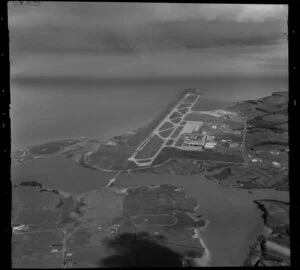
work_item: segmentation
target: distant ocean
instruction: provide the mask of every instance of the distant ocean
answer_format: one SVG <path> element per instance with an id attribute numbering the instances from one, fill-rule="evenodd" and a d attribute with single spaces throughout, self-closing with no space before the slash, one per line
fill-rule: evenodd
<path id="1" fill-rule="evenodd" d="M 81 83 L 69 81 L 48 81 L 44 83 L 40 80 L 36 82 L 32 81 L 29 83 L 11 82 L 11 128 L 12 150 L 22 147 L 57 139 L 82 136 L 92 137 L 101 140 L 106 140 L 116 135 L 127 132 L 147 124 L 182 90 L 191 87 L 208 90 L 207 97 L 228 101 L 239 101 L 247 99 L 254 99 L 266 96 L 275 91 L 289 90 L 287 80 L 281 79 L 233 79 L 217 79 L 210 79 L 175 81 L 147 80 L 148 81 L 107 83 L 95 82 L 89 83 L 85 81 Z"/>

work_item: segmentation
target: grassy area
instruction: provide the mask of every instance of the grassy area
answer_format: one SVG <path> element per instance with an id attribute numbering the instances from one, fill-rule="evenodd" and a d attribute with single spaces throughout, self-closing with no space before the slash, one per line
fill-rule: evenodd
<path id="1" fill-rule="evenodd" d="M 151 162 L 151 159 L 148 159 L 144 160 L 139 160 L 139 163 L 146 163 Z"/>
<path id="2" fill-rule="evenodd" d="M 257 145 L 252 149 L 255 151 L 268 151 L 275 150 L 279 151 L 286 148 L 286 144 L 272 144 L 266 143 L 262 143 Z"/>
<path id="3" fill-rule="evenodd" d="M 107 147 L 103 146 L 99 147 L 97 151 L 93 152 L 88 158 L 89 162 L 93 165 L 97 164 L 98 165 L 102 168 L 116 170 L 124 168 L 127 159 L 130 155 L 135 149 L 135 148 L 124 145 L 118 145 L 114 147 Z"/>
<path id="4" fill-rule="evenodd" d="M 284 123 L 282 124 L 276 125 L 276 128 L 283 131 L 283 132 L 287 132 L 288 130 L 288 123 Z"/>
<path id="5" fill-rule="evenodd" d="M 184 98 L 183 102 L 186 103 L 192 103 L 196 100 L 198 96 L 197 95 L 193 95 L 191 94 L 189 95 L 185 98 Z"/>
<path id="6" fill-rule="evenodd" d="M 162 150 L 152 163 L 154 165 L 160 164 L 167 160 L 171 158 L 180 158 L 201 160 L 216 161 L 243 163 L 244 161 L 242 157 L 243 156 L 226 154 L 204 151 L 188 151 L 182 150 L 175 148 L 170 147 L 166 147 L 162 149 Z"/>
<path id="7" fill-rule="evenodd" d="M 194 199 L 186 196 L 185 192 L 179 192 L 175 190 L 179 187 L 178 186 L 174 186 L 162 184 L 156 188 L 143 187 L 139 187 L 127 190 L 129 195 L 124 199 L 123 207 L 126 216 L 132 216 L 130 217 L 141 215 L 167 215 L 172 214 L 172 210 L 181 211 L 193 212 L 193 210 L 197 205 L 197 201 Z"/>
<path id="8" fill-rule="evenodd" d="M 173 215 L 161 215 L 157 214 L 159 215 L 139 215 L 132 218 L 132 221 L 135 226 L 144 225 L 149 226 L 153 226 L 157 225 L 162 226 L 167 226 L 174 225 L 177 221 L 174 217 Z"/>
<path id="9" fill-rule="evenodd" d="M 179 134 L 182 130 L 184 126 L 178 126 L 172 135 L 171 138 L 177 138 Z"/>
<path id="10" fill-rule="evenodd" d="M 211 115 L 203 114 L 191 113 L 187 115 L 186 115 L 184 119 L 186 121 L 221 121 L 216 117 Z"/>
<path id="11" fill-rule="evenodd" d="M 205 171 L 209 173 L 212 173 L 214 171 L 222 169 L 222 168 L 230 166 L 230 164 L 226 163 L 220 163 L 216 164 L 213 164 L 206 166 Z"/>
<path id="12" fill-rule="evenodd" d="M 205 167 L 203 166 L 202 162 L 193 162 L 196 160 L 182 159 L 171 159 L 166 162 L 160 166 L 156 167 L 152 167 L 151 169 L 145 170 L 145 172 L 150 172 L 156 174 L 172 174 L 185 175 L 198 174 L 204 171 Z"/>
<path id="13" fill-rule="evenodd" d="M 184 109 L 192 107 L 191 106 L 191 104 L 180 104 L 178 107 L 178 109 Z"/>
<path id="14" fill-rule="evenodd" d="M 169 118 L 171 119 L 176 118 L 181 116 L 181 114 L 175 111 L 175 112 L 172 113 Z"/>
<path id="15" fill-rule="evenodd" d="M 215 99 L 203 98 L 200 97 L 196 103 L 191 109 L 193 111 L 204 111 L 220 109 L 224 109 L 232 105 L 232 102 L 224 101 Z"/>
<path id="16" fill-rule="evenodd" d="M 174 129 L 170 129 L 163 131 L 159 132 L 160 135 L 165 138 L 167 137 L 172 133 Z"/>
<path id="17" fill-rule="evenodd" d="M 270 103 L 266 102 L 264 104 L 260 105 L 259 104 L 256 108 L 257 111 L 259 109 L 268 113 L 274 113 L 278 111 L 278 107 Z"/>
<path id="18" fill-rule="evenodd" d="M 42 210 L 45 208 L 50 209 L 54 209 L 59 202 L 59 197 L 53 192 L 46 191 L 44 192 L 39 191 L 44 187 L 41 184 L 34 181 L 28 181 L 24 182 L 21 182 L 18 186 L 14 186 L 12 190 L 12 198 L 13 202 L 19 207 L 30 209 Z"/>
<path id="19" fill-rule="evenodd" d="M 272 96 L 268 96 L 261 99 L 255 100 L 249 100 L 237 103 L 234 105 L 228 108 L 229 109 L 237 112 L 243 115 L 251 117 L 262 116 L 266 116 L 280 111 L 281 114 L 287 115 L 288 99 L 288 92 L 276 92 L 278 93 L 273 93 Z"/>
<path id="20" fill-rule="evenodd" d="M 168 146 L 173 144 L 174 140 L 171 140 L 171 139 L 167 141 L 166 144 Z"/>
<path id="21" fill-rule="evenodd" d="M 185 114 L 188 110 L 188 108 L 185 108 L 177 110 L 183 114 Z"/>
<path id="22" fill-rule="evenodd" d="M 27 256 L 22 256 L 12 257 L 12 268 L 34 269 L 42 269 L 46 268 L 55 269 L 61 268 L 62 255 L 60 252 L 56 253 L 52 253 L 46 252 L 44 253 L 37 253 Z"/>
<path id="23" fill-rule="evenodd" d="M 276 124 L 280 124 L 285 123 L 288 121 L 288 116 L 280 113 L 276 113 L 278 114 L 274 114 L 268 115 L 263 117 L 262 120 Z"/>
<path id="24" fill-rule="evenodd" d="M 168 121 L 166 121 L 160 128 L 159 130 L 162 130 L 174 127 L 174 125 Z"/>
<path id="25" fill-rule="evenodd" d="M 288 146 L 288 135 L 286 134 L 282 134 L 274 133 L 269 131 L 266 131 L 262 132 L 258 132 L 252 133 L 248 132 L 246 138 L 246 147 L 247 149 L 251 149 L 260 145 L 269 144 Z"/>
<path id="26" fill-rule="evenodd" d="M 59 144 L 53 143 L 50 143 L 39 146 L 34 146 L 29 149 L 30 153 L 34 155 L 41 155 L 52 154 L 56 153 L 60 151 L 61 147 Z"/>
<path id="27" fill-rule="evenodd" d="M 260 166 L 252 166 L 248 169 L 241 167 L 230 167 L 232 173 L 228 177 L 220 182 L 222 185 L 226 186 L 231 185 L 242 184 L 242 187 L 247 189 L 264 188 L 275 188 L 280 187 L 284 188 L 287 176 L 286 172 L 277 172 L 273 170 L 273 168 L 268 169 Z"/>
<path id="28" fill-rule="evenodd" d="M 226 179 L 231 175 L 231 172 L 230 168 L 225 168 L 223 169 L 219 172 L 208 176 L 211 177 L 214 179 L 219 180 L 217 181 L 222 181 Z"/>
<path id="29" fill-rule="evenodd" d="M 227 133 L 223 133 L 223 134 L 216 135 L 215 139 L 218 140 L 231 140 L 233 142 L 237 142 L 241 143 L 243 139 L 243 135 L 231 134 Z"/>
<path id="30" fill-rule="evenodd" d="M 74 144 L 80 141 L 81 140 L 75 139 L 70 139 L 68 140 L 63 140 L 52 142 L 45 143 L 40 145 L 29 147 L 29 150 L 30 154 L 35 155 L 41 155 L 52 154 L 56 153 L 62 149 L 64 147 L 66 147 Z"/>
<path id="31" fill-rule="evenodd" d="M 62 209 L 60 217 L 60 225 L 66 225 L 66 224 L 74 222 L 74 220 L 70 215 L 70 213 L 75 206 L 76 203 L 75 202 L 72 197 L 67 197 L 69 198 L 64 198 L 62 201 L 62 205 L 59 207 Z"/>
<path id="32" fill-rule="evenodd" d="M 257 153 L 257 156 L 262 158 L 263 159 L 271 161 L 277 161 L 281 163 L 287 163 L 288 161 L 288 157 L 289 157 L 288 153 L 284 152 L 279 153 L 279 155 L 274 155 L 269 152 L 261 152 Z"/>
<path id="33" fill-rule="evenodd" d="M 244 122 L 240 121 L 228 120 L 223 120 L 222 123 L 223 123 L 230 126 L 233 129 L 243 129 L 244 127 Z"/>
<path id="34" fill-rule="evenodd" d="M 171 122 L 176 124 L 180 122 L 182 119 L 180 116 L 179 118 L 177 118 L 171 119 Z"/>
<path id="35" fill-rule="evenodd" d="M 264 211 L 266 211 L 265 220 L 266 226 L 270 228 L 274 229 L 277 227 L 282 226 L 289 225 L 289 203 L 273 200 L 260 200 L 258 201 L 253 201 Z"/>
<path id="36" fill-rule="evenodd" d="M 227 109 L 231 110 L 235 112 L 241 112 L 249 110 L 253 108 L 253 104 L 248 102 L 238 102 L 240 103 L 235 103 L 235 104 L 227 108 Z"/>
<path id="37" fill-rule="evenodd" d="M 271 128 L 275 126 L 275 124 L 271 122 L 265 121 L 260 117 L 256 117 L 247 121 L 247 125 L 251 125 L 253 129 L 254 128 L 260 128 L 267 129 Z"/>
<path id="38" fill-rule="evenodd" d="M 56 223 L 58 219 L 59 211 L 55 210 L 41 209 L 22 209 L 19 213 L 17 217 L 14 221 L 14 224 L 36 224 L 49 223 L 53 224 L 53 227 L 55 227 L 55 223 Z"/>
<path id="39" fill-rule="evenodd" d="M 159 150 L 162 145 L 164 141 L 156 135 L 154 136 L 153 136 L 144 148 L 137 154 L 136 158 L 150 158 L 155 155 L 158 150 Z"/>
<path id="40" fill-rule="evenodd" d="M 248 129 L 249 131 L 253 132 L 257 132 L 261 130 L 268 130 L 277 133 L 283 133 L 288 131 L 288 122 L 287 117 L 285 122 L 283 122 L 284 117 L 283 114 L 279 114 L 282 116 L 278 117 L 278 119 L 276 115 L 270 115 L 266 116 L 269 118 L 261 117 L 256 117 L 247 121 Z M 271 121 L 265 121 L 269 119 Z"/>
<path id="41" fill-rule="evenodd" d="M 32 254 L 46 252 L 50 252 L 52 248 L 48 246 L 54 243 L 61 243 L 62 241 L 62 233 L 57 231 L 50 231 L 48 232 L 44 231 L 46 232 L 32 233 L 28 235 L 24 234 L 17 235 L 13 235 L 12 240 L 12 255 L 15 256 L 29 255 Z"/>

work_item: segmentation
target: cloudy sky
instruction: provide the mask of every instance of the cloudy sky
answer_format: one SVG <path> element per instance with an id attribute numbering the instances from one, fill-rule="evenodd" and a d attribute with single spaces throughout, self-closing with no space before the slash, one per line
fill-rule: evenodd
<path id="1" fill-rule="evenodd" d="M 82 78 L 113 79 L 207 77 L 253 76 L 286 77 L 288 70 L 288 46 L 285 34 L 287 30 L 287 6 L 281 5 L 197 4 L 121 3 L 41 2 L 39 6 L 23 5 L 14 5 L 12 0 L 8 3 L 9 20 L 11 75 L 13 79 L 39 79 Z"/>

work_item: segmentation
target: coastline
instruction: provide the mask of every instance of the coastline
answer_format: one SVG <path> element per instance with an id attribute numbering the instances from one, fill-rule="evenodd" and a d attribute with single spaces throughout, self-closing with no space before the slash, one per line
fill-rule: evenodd
<path id="1" fill-rule="evenodd" d="M 195 258 L 194 261 L 198 267 L 207 267 L 212 265 L 210 265 L 211 257 L 211 253 L 207 246 L 206 245 L 203 238 L 201 237 L 201 233 L 205 231 L 205 230 L 209 224 L 209 220 L 205 220 L 206 222 L 205 226 L 201 228 L 194 228 L 193 231 L 194 233 L 193 238 L 198 239 L 200 243 L 203 247 L 204 249 L 202 257 L 198 258 Z"/>
<path id="2" fill-rule="evenodd" d="M 117 188 L 115 183 L 120 173 L 127 172 L 131 170 L 138 171 L 142 172 L 144 168 L 129 169 L 125 171 L 120 169 L 115 171 L 101 168 L 96 164 L 92 165 L 90 162 L 90 156 L 95 150 L 102 142 L 94 140 L 98 142 L 93 142 L 94 148 L 87 150 L 90 139 L 85 137 L 79 137 L 83 141 L 81 141 L 69 146 L 61 146 L 57 152 L 51 153 L 46 153 L 41 155 L 35 154 L 30 153 L 30 147 L 18 149 L 21 151 L 27 152 L 35 159 L 53 156 L 62 154 L 66 154 L 73 151 L 75 155 L 70 159 L 79 165 L 86 168 L 95 169 L 100 171 L 117 173 L 110 179 L 105 187 L 103 187 L 104 190 L 108 189 L 114 192 L 119 195 L 126 195 L 129 188 Z M 205 220 L 206 224 L 202 227 L 198 228 L 193 228 L 194 233 L 193 238 L 198 240 L 204 249 L 202 257 L 193 259 L 197 266 L 211 266 L 211 252 L 208 248 L 202 236 L 202 233 L 207 227 L 210 222 Z M 253 200 L 253 203 L 257 204 L 255 200 L 259 197 L 263 195 L 264 190 L 269 191 L 274 189 L 265 187 L 263 188 L 257 188 L 251 189 L 251 196 Z M 223 186 L 220 182 L 213 178 L 210 178 L 205 175 L 203 175 L 208 181 L 215 182 L 216 185 Z M 237 186 L 229 186 L 225 188 L 231 189 L 242 190 L 250 190 L 248 187 L 240 188 Z M 58 141 L 51 141 L 47 143 L 56 143 L 58 144 L 64 140 L 62 139 Z M 161 185 L 153 185 L 149 189 L 155 189 Z M 110 141 L 116 138 L 121 138 L 122 134 L 118 136 L 114 136 Z M 211 245 L 211 250 L 215 253 L 213 245 L 209 244 Z M 199 220 L 190 215 L 195 221 Z M 162 166 L 162 164 L 155 166 L 150 167 L 157 167 Z M 175 191 L 181 191 L 181 188 L 179 188 Z M 42 148 L 43 144 L 39 145 L 39 147 Z M 75 138 L 69 138 L 70 141 Z M 76 145 L 80 150 L 76 149 Z M 194 208 L 198 208 L 199 204 Z M 117 150 L 116 152 L 118 155 L 119 153 Z M 282 193 L 284 191 L 277 191 Z M 264 221 L 265 219 L 263 216 L 262 218 Z M 198 219 L 203 220 L 202 217 Z M 207 243 L 209 241 L 206 239 Z M 78 156 L 78 160 L 76 159 Z M 169 173 L 170 175 L 173 173 Z"/>

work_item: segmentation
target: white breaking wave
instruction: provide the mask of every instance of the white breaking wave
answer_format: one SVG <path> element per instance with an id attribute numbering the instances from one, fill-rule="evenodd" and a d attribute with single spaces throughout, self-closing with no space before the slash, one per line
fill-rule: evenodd
<path id="1" fill-rule="evenodd" d="M 193 238 L 198 239 L 201 244 L 204 248 L 204 251 L 202 257 L 198 258 L 195 258 L 194 261 L 197 265 L 198 266 L 202 266 L 200 267 L 207 266 L 211 266 L 210 263 L 211 258 L 211 254 L 209 250 L 205 244 L 204 240 L 201 237 L 201 232 L 205 229 L 208 224 L 208 222 L 204 228 L 195 228 L 193 229 L 194 233 Z"/>

